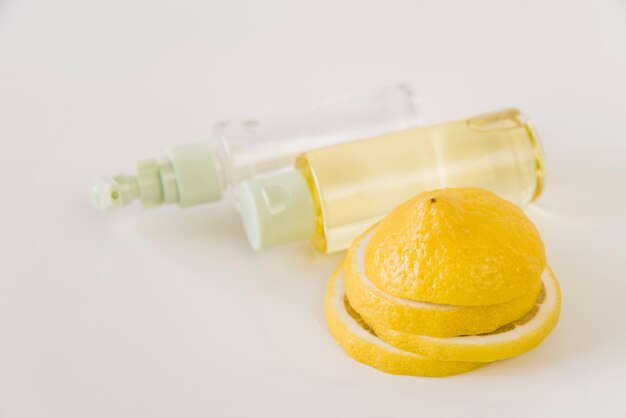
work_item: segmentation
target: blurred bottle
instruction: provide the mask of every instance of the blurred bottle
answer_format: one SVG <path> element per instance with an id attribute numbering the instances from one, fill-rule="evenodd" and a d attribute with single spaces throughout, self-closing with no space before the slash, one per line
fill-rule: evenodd
<path id="1" fill-rule="evenodd" d="M 410 88 L 402 83 L 377 89 L 360 95 L 341 98 L 308 108 L 243 119 L 239 121 L 218 123 L 213 130 L 211 140 L 171 148 L 163 157 L 139 161 L 134 175 L 118 175 L 96 179 L 92 187 L 92 200 L 95 207 L 102 210 L 122 207 L 136 200 L 140 201 L 143 207 L 152 207 L 164 204 L 176 204 L 188 206 L 220 201 L 226 190 L 245 180 L 261 174 L 279 171 L 291 166 L 296 156 L 304 151 L 321 148 L 356 139 L 419 125 L 422 116 Z"/>

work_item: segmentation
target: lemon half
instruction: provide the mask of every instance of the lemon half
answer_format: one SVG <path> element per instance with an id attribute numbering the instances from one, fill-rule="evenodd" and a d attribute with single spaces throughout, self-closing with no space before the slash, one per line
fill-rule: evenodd
<path id="1" fill-rule="evenodd" d="M 535 288 L 546 265 L 545 249 L 538 230 L 518 206 L 486 190 L 474 188 L 457 188 L 423 192 L 397 207 L 383 219 L 371 237 L 365 253 L 365 272 L 369 280 L 380 289 L 393 296 L 425 302 L 466 306 L 492 305 L 509 301 L 527 294 Z"/>

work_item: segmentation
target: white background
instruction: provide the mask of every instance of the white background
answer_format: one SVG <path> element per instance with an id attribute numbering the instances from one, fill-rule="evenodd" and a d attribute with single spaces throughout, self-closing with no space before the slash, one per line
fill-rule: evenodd
<path id="1" fill-rule="evenodd" d="M 622 1 L 329 1 L 3 0 L 0 4 L 0 214 L 0 417 L 11 418 L 322 416 L 339 417 L 454 416 L 625 417 L 626 407 L 626 3 Z M 532 117 L 543 138 L 548 160 L 549 180 L 544 196 L 527 211 L 541 229 L 551 262 L 561 281 L 564 301 L 561 323 L 541 347 L 521 357 L 457 377 L 434 379 L 386 375 L 349 359 L 327 333 L 322 314 L 324 287 L 341 255 L 321 256 L 303 243 L 257 254 L 248 249 L 239 220 L 229 203 L 184 210 L 169 207 L 144 212 L 135 207 L 107 215 L 92 210 L 87 194 L 93 177 L 131 170 L 137 159 L 159 155 L 169 146 L 206 138 L 213 121 L 249 111 L 305 103 L 398 81 L 410 82 L 418 92 L 428 121 L 439 121 L 515 105 Z"/>

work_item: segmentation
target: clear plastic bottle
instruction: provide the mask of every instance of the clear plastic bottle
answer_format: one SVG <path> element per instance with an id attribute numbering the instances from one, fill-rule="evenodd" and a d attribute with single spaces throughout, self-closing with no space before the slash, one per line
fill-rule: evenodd
<path id="1" fill-rule="evenodd" d="M 346 249 L 356 236 L 378 221 L 394 207 L 422 191 L 446 187 L 483 187 L 521 205 L 536 199 L 541 193 L 545 177 L 543 155 L 539 137 L 528 120 L 518 110 L 510 109 L 461 120 L 406 130 L 305 153 L 299 156 L 293 171 L 242 183 L 239 189 L 242 215 L 250 243 L 257 249 L 309 238 L 316 249 L 326 253 Z"/>
<path id="2" fill-rule="evenodd" d="M 422 116 L 409 87 L 403 83 L 381 88 L 359 95 L 340 98 L 311 107 L 276 113 L 262 114 L 232 122 L 220 122 L 215 127 L 210 140 L 179 146 L 171 149 L 162 157 L 138 162 L 135 175 L 120 175 L 98 178 L 92 186 L 92 200 L 95 207 L 105 210 L 124 206 L 138 199 L 145 208 L 167 203 L 189 206 L 222 200 L 225 191 L 242 181 L 263 174 L 275 172 L 289 168 L 297 155 L 305 151 L 329 146 L 368 136 L 419 125 Z"/>

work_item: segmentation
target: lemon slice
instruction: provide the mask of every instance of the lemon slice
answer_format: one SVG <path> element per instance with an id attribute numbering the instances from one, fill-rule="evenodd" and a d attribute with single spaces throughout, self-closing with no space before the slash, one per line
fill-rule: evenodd
<path id="1" fill-rule="evenodd" d="M 356 239 L 346 256 L 344 266 L 346 292 L 351 305 L 363 318 L 368 324 L 375 325 L 377 329 L 389 328 L 396 331 L 436 337 L 451 337 L 461 335 L 488 333 L 523 316 L 533 308 L 542 284 L 538 280 L 528 293 L 504 303 L 482 306 L 457 306 L 415 301 L 390 295 L 376 287 L 367 277 L 364 270 L 364 258 L 367 246 L 377 226 L 375 226 Z"/>
<path id="2" fill-rule="evenodd" d="M 542 276 L 542 288 L 535 305 L 525 316 L 502 327 L 489 334 L 461 336 L 446 338 L 436 338 L 395 331 L 372 323 L 372 327 L 380 338 L 401 349 L 444 361 L 489 362 L 513 357 L 523 353 L 539 345 L 552 330 L 558 321 L 560 313 L 561 299 L 560 287 L 554 273 L 547 267 Z"/>
<path id="3" fill-rule="evenodd" d="M 387 373 L 419 376 L 442 377 L 467 372 L 479 367 L 484 363 L 474 362 L 440 361 L 417 354 L 401 350 L 383 341 L 361 320 L 359 315 L 351 308 L 345 293 L 343 272 L 340 268 L 331 277 L 328 285 L 325 306 L 326 321 L 330 332 L 347 354 L 355 360 Z"/>

